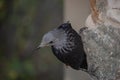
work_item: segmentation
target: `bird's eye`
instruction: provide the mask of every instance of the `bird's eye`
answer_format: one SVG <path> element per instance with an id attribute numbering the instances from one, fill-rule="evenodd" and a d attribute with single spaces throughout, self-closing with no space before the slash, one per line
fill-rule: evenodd
<path id="1" fill-rule="evenodd" d="M 54 42 L 52 41 L 48 42 L 51 44 Z"/>

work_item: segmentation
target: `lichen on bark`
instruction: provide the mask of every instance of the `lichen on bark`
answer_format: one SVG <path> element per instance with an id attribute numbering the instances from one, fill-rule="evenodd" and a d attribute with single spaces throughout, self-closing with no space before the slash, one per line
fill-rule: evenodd
<path id="1" fill-rule="evenodd" d="M 89 67 L 89 71 L 95 72 L 93 73 L 91 74 L 95 74 L 93 75 L 99 79 L 97 80 L 115 80 L 117 74 L 119 70 L 120 66 L 120 53 L 119 55 L 120 51 L 120 28 L 116 28 L 111 26 L 106 26 L 102 25 L 98 27 L 97 28 L 85 30 L 82 34 L 82 38 L 84 42 L 85 52 L 86 50 L 88 62 Z"/>

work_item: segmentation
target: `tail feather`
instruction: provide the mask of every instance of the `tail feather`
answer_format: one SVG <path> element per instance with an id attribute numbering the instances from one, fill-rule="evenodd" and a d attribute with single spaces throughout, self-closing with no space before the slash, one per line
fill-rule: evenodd
<path id="1" fill-rule="evenodd" d="M 88 68 L 87 59 L 84 59 L 83 62 L 80 67 L 87 70 Z"/>

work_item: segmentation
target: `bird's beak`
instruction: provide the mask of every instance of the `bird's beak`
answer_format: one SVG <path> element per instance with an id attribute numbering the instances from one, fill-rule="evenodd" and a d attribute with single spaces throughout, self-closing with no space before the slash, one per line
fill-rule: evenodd
<path id="1" fill-rule="evenodd" d="M 43 47 L 45 47 L 45 44 L 41 43 L 35 50 L 37 50 Z"/>
<path id="2" fill-rule="evenodd" d="M 37 50 L 43 47 L 48 46 L 50 45 L 42 43 L 35 49 Z"/>
<path id="3" fill-rule="evenodd" d="M 47 44 L 41 43 L 38 47 L 43 48 L 41 47 L 50 46 Z"/>

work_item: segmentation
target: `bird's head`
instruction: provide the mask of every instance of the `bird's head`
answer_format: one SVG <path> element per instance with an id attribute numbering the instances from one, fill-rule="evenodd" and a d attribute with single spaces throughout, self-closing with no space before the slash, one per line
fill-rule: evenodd
<path id="1" fill-rule="evenodd" d="M 68 28 L 68 29 L 72 27 L 71 26 L 70 23 L 65 23 L 63 24 L 51 31 L 50 31 L 43 36 L 41 43 L 38 47 L 39 48 L 47 46 L 60 46 L 65 42 L 67 37 L 66 36 L 65 30 Z"/>
<path id="2" fill-rule="evenodd" d="M 47 33 L 43 36 L 41 43 L 38 47 L 42 47 L 55 45 L 53 44 L 56 42 L 56 38 L 53 31 L 51 31 Z"/>

